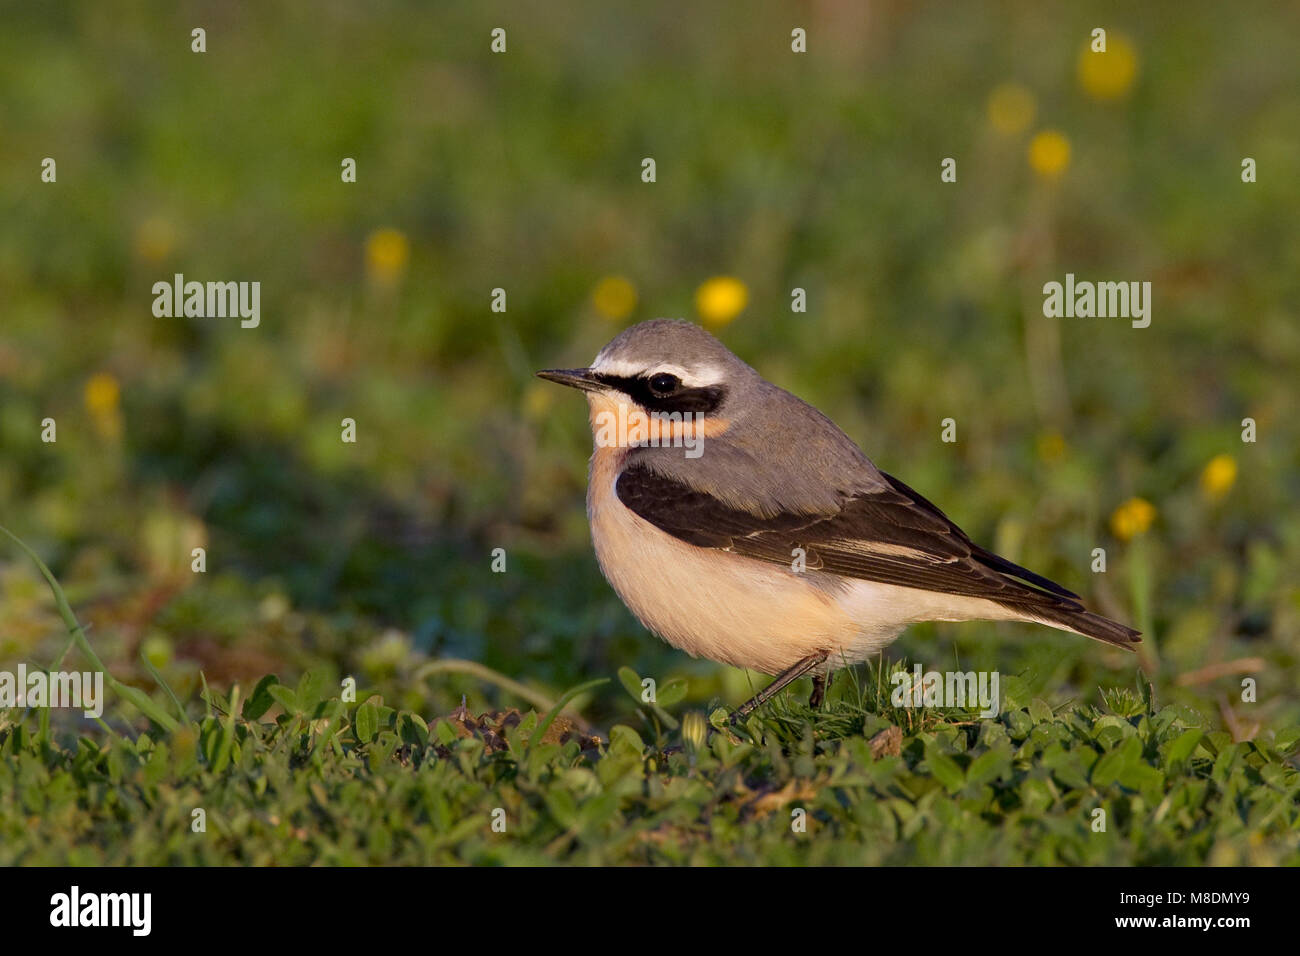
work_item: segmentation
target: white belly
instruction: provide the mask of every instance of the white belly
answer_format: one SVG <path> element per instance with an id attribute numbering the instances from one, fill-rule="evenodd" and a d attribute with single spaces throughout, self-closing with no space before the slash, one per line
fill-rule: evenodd
<path id="1" fill-rule="evenodd" d="M 628 608 L 649 629 L 675 647 L 695 656 L 775 675 L 811 654 L 828 651 L 831 670 L 866 659 L 891 642 L 905 626 L 921 621 L 1024 620 L 1022 616 L 990 601 L 861 580 L 841 579 L 831 584 L 817 575 L 731 553 L 687 545 L 641 518 L 618 501 L 614 486 L 625 449 L 597 448 L 591 460 L 587 502 L 594 547 L 602 572 Z"/>
<path id="2" fill-rule="evenodd" d="M 588 495 L 588 511 L 596 554 L 602 571 L 622 600 L 646 627 L 677 648 L 696 656 L 775 675 L 810 654 L 829 650 L 834 668 L 864 659 L 895 637 L 905 622 L 889 620 L 863 622 L 848 614 L 840 599 L 789 568 L 730 553 L 694 547 L 664 533 L 622 505 L 615 496 L 614 483 L 622 453 L 617 449 L 599 448 L 592 459 Z"/>

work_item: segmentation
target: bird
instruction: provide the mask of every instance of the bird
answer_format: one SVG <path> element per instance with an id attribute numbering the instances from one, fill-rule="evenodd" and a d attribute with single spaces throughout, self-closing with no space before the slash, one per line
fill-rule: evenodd
<path id="1" fill-rule="evenodd" d="M 585 393 L 594 440 L 585 501 L 598 567 L 622 601 L 648 630 L 689 655 L 771 675 L 776 679 L 733 713 L 733 720 L 746 715 L 803 675 L 814 681 L 810 706 L 820 708 L 832 670 L 867 660 L 915 622 L 984 620 L 1033 622 L 1134 651 L 1141 632 L 1088 610 L 1078 594 L 978 545 L 929 500 L 873 463 L 854 441 L 817 408 L 770 382 L 702 327 L 679 319 L 653 319 L 628 327 L 606 345 L 588 368 L 540 370 L 536 376 Z"/>

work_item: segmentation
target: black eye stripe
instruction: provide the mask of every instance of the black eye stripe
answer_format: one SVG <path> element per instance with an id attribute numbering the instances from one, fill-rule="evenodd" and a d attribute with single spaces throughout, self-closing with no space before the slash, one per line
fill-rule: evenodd
<path id="1" fill-rule="evenodd" d="M 639 405 L 648 411 L 708 414 L 717 409 L 725 398 L 726 390 L 722 386 L 714 385 L 697 387 L 683 386 L 669 396 L 657 395 L 651 391 L 648 379 L 642 377 L 601 374 L 596 376 L 599 381 L 628 395 Z"/>

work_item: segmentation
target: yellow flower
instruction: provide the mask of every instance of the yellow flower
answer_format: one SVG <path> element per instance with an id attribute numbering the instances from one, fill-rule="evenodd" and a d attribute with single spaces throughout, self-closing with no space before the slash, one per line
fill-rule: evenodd
<path id="1" fill-rule="evenodd" d="M 681 728 L 683 743 L 687 751 L 692 757 L 705 747 L 708 735 L 708 725 L 703 715 L 698 712 L 692 711 L 683 716 Z"/>
<path id="2" fill-rule="evenodd" d="M 606 276 L 598 282 L 592 292 L 592 302 L 599 313 L 605 318 L 616 321 L 625 319 L 631 314 L 637 303 L 637 293 L 632 283 L 622 276 Z"/>
<path id="3" fill-rule="evenodd" d="M 1114 535 L 1122 541 L 1127 541 L 1144 534 L 1148 531 L 1157 513 L 1155 507 L 1145 499 L 1134 496 L 1115 509 L 1110 518 L 1110 526 Z"/>
<path id="4" fill-rule="evenodd" d="M 696 308 L 702 319 L 708 324 L 723 325 L 731 321 L 746 307 L 748 299 L 748 289 L 741 280 L 728 276 L 717 276 L 709 279 L 697 289 L 695 300 Z"/>
<path id="5" fill-rule="evenodd" d="M 117 410 L 120 403 L 120 386 L 115 377 L 108 373 L 100 372 L 92 376 L 86 383 L 84 391 L 84 398 L 87 409 L 93 414 L 100 414 Z"/>
<path id="6" fill-rule="evenodd" d="M 156 263 L 165 260 L 174 248 L 176 240 L 175 228 L 167 221 L 156 216 L 141 222 L 136 230 L 134 245 L 136 255 L 145 262 Z"/>
<path id="7" fill-rule="evenodd" d="M 122 419 L 120 409 L 120 387 L 116 378 L 109 373 L 99 372 L 88 379 L 84 388 L 84 403 L 93 420 L 96 429 L 102 438 L 111 439 L 119 437 L 122 430 Z"/>
<path id="8" fill-rule="evenodd" d="M 1060 177 L 1069 164 L 1071 153 L 1070 141 L 1063 134 L 1055 130 L 1044 130 L 1035 135 L 1029 144 L 1028 159 L 1031 166 L 1038 175 L 1047 180 L 1054 180 Z"/>
<path id="9" fill-rule="evenodd" d="M 1212 501 L 1216 501 L 1224 497 L 1233 486 L 1237 476 L 1238 467 L 1234 458 L 1226 454 L 1219 454 L 1209 461 L 1201 474 L 1200 483 L 1203 494 Z"/>
<path id="10" fill-rule="evenodd" d="M 1131 88 L 1137 72 L 1137 55 L 1133 43 L 1124 35 L 1111 33 L 1107 38 L 1106 52 L 1093 52 L 1090 41 L 1086 41 L 1078 56 L 1077 75 L 1080 86 L 1092 98 L 1103 101 L 1114 100 L 1123 97 Z"/>
<path id="11" fill-rule="evenodd" d="M 1008 135 L 1013 135 L 1026 129 L 1032 121 L 1036 112 L 1036 101 L 1034 95 L 1025 87 L 1012 83 L 1005 83 L 994 89 L 989 98 L 987 106 L 988 117 L 991 124 L 998 132 Z"/>
<path id="12" fill-rule="evenodd" d="M 1058 431 L 1049 431 L 1039 435 L 1036 444 L 1038 456 L 1042 461 L 1052 463 L 1060 461 L 1065 455 L 1067 446 L 1064 438 Z"/>
<path id="13" fill-rule="evenodd" d="M 365 252 L 367 273 L 372 280 L 380 284 L 392 284 L 404 274 L 409 258 L 409 241 L 404 233 L 392 228 L 381 228 L 371 233 L 367 239 Z"/>

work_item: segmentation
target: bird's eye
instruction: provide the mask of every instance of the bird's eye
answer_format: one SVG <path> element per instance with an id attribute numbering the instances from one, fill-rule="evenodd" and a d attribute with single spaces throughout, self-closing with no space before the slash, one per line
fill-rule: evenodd
<path id="1" fill-rule="evenodd" d="M 662 396 L 670 395 L 677 390 L 680 385 L 680 381 L 676 376 L 666 373 L 660 373 L 653 376 L 649 379 L 649 386 L 651 391 L 657 395 Z"/>

